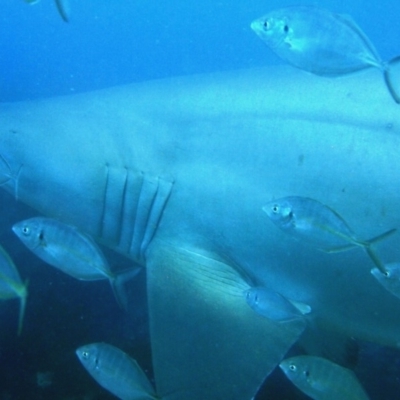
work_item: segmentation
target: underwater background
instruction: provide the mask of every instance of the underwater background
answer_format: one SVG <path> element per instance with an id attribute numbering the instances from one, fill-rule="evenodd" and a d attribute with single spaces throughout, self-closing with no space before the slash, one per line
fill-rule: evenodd
<path id="1" fill-rule="evenodd" d="M 256 67 L 283 63 L 256 36 L 250 28 L 250 22 L 271 10 L 289 5 L 314 4 L 334 11 L 351 15 L 374 44 L 384 61 L 400 54 L 400 2 L 394 0 L 304 1 L 207 0 L 200 2 L 180 0 L 165 1 L 147 0 L 103 0 L 69 1 L 70 23 L 64 23 L 58 14 L 53 0 L 43 0 L 32 6 L 21 0 L 2 0 L 0 7 L 0 102 L 7 102 L 78 93 L 123 84 L 175 76 Z M 45 264 L 26 249 L 11 231 L 11 226 L 18 221 L 38 214 L 22 205 L 4 191 L 0 191 L 0 243 L 11 255 L 24 281 L 29 279 L 27 307 L 22 335 L 17 337 L 18 300 L 0 301 L 0 400 L 53 399 L 110 399 L 115 398 L 100 387 L 81 366 L 75 354 L 75 349 L 83 344 L 102 341 L 115 345 L 133 356 L 151 377 L 151 357 L 148 335 L 144 272 L 129 283 L 130 311 L 120 311 L 107 281 L 80 282 Z M 366 343 L 357 343 L 358 349 L 354 366 L 358 377 L 372 399 L 400 399 L 400 351 Z M 278 368 L 267 380 L 256 399 L 307 399 L 286 378 Z M 128 261 L 105 249 L 110 265 L 117 269 L 126 267 Z"/>

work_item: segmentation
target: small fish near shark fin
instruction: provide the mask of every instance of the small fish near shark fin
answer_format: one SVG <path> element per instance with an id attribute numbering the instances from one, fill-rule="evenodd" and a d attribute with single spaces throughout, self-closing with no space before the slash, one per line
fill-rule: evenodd
<path id="1" fill-rule="evenodd" d="M 266 377 L 275 368 L 291 346 L 300 337 L 305 325 L 300 321 L 295 321 L 285 324 L 278 324 L 254 313 L 243 298 L 243 289 L 250 286 L 243 279 L 241 273 L 217 257 L 197 251 L 167 246 L 153 243 L 149 249 L 146 268 L 153 364 L 155 374 L 156 390 L 159 396 L 170 400 L 188 398 L 195 400 L 203 400 L 209 398 L 239 400 L 254 397 Z"/>
<path id="2" fill-rule="evenodd" d="M 86 370 L 95 380 L 98 384 L 120 399 L 130 399 L 153 400 L 157 399 L 153 386 L 136 360 L 132 358 L 126 353 L 114 346 L 106 343 L 92 343 L 80 347 L 76 350 L 76 354 L 79 360 Z"/>

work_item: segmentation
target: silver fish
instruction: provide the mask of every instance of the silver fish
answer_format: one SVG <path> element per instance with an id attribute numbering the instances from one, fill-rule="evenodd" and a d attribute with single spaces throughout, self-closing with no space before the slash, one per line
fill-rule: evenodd
<path id="1" fill-rule="evenodd" d="M 130 357 L 123 351 L 111 345 L 104 343 L 94 343 L 80 347 L 76 350 L 76 354 L 82 364 L 85 368 L 98 384 L 122 400 L 137 400 L 156 399 L 157 397 L 152 385 L 143 371 L 135 360 Z"/>
<path id="2" fill-rule="evenodd" d="M 309 306 L 302 303 L 292 301 L 286 298 L 278 292 L 269 289 L 265 287 L 253 287 L 244 291 L 244 295 L 248 304 L 254 311 L 263 316 L 272 320 L 281 322 L 282 321 L 289 321 L 295 319 L 302 318 L 304 314 L 310 313 L 311 309 Z"/>
<path id="3" fill-rule="evenodd" d="M 385 81 L 389 91 L 396 103 L 400 103 L 400 96 L 394 88 L 390 72 L 390 67 L 399 62 L 399 56 L 386 63 L 382 61 L 377 51 L 368 38 L 351 17 L 333 12 L 313 6 L 294 6 L 275 10 L 252 22 L 251 27 L 256 34 L 281 58 L 296 67 L 318 75 L 327 76 L 338 76 L 347 74 L 371 67 L 379 68 L 383 73 Z"/>
<path id="4" fill-rule="evenodd" d="M 372 244 L 384 239 L 396 232 L 396 229 L 389 230 L 378 236 L 366 241 L 358 239 L 346 222 L 336 211 L 316 200 L 310 198 L 297 196 L 290 196 L 269 202 L 262 208 L 272 222 L 281 229 L 287 233 L 293 236 L 304 240 L 327 252 L 333 252 L 344 251 L 358 246 L 364 248 L 367 253 L 380 271 L 385 272 L 385 267 L 375 252 L 372 248 Z"/>
<path id="5" fill-rule="evenodd" d="M 369 398 L 362 386 L 353 372 L 326 359 L 318 357 L 302 355 L 283 360 L 279 366 L 291 382 L 303 392 L 315 400 L 336 400 L 340 399 L 353 400 L 368 400 Z"/>
<path id="6" fill-rule="evenodd" d="M 18 298 L 20 299 L 20 308 L 18 326 L 18 335 L 22 333 L 23 322 L 25 311 L 27 295 L 27 285 L 23 283 L 16 267 L 12 260 L 5 250 L 0 246 L 0 299 L 4 300 Z"/>
<path id="7" fill-rule="evenodd" d="M 57 268 L 63 272 L 79 280 L 92 281 L 108 279 L 111 285 L 117 300 L 121 307 L 126 308 L 125 296 L 122 287 L 125 281 L 135 276 L 140 270 L 139 268 L 130 270 L 119 274 L 114 274 L 102 252 L 92 238 L 84 234 L 73 226 L 62 223 L 54 219 L 41 217 L 35 217 L 17 223 L 13 225 L 12 229 L 21 241 L 37 256 L 47 263 Z"/>
<path id="8" fill-rule="evenodd" d="M 372 268 L 371 273 L 377 280 L 385 289 L 396 297 L 400 298 L 400 263 L 396 262 L 394 263 L 385 264 L 385 271 L 381 272 L 378 268 Z"/>

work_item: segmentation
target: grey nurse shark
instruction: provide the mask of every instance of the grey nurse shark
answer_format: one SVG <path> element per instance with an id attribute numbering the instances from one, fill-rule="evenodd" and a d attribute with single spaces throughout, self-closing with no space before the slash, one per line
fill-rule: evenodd
<path id="1" fill-rule="evenodd" d="M 288 68 L 271 68 L 153 81 L 71 96 L 0 105 L 1 186 L 43 214 L 77 226 L 104 244 L 146 267 L 152 353 L 157 391 L 160 397 L 171 399 L 251 399 L 264 380 L 304 331 L 304 320 L 279 324 L 257 315 L 244 301 L 243 292 L 250 284 L 266 285 L 290 299 L 310 305 L 313 328 L 392 346 L 400 345 L 400 301 L 383 289 L 369 272 L 375 266 L 360 248 L 333 254 L 324 253 L 287 235 L 273 224 L 262 210 L 263 205 L 273 199 L 293 195 L 310 197 L 330 206 L 346 220 L 360 238 L 368 239 L 400 225 L 400 110 L 387 93 L 377 70 L 334 79 L 316 77 Z M 375 246 L 384 263 L 400 259 L 399 235 L 395 234 Z"/>

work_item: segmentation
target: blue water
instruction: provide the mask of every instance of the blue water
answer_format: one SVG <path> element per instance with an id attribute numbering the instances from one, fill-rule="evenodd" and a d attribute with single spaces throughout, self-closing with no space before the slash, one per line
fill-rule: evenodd
<path id="1" fill-rule="evenodd" d="M 14 101 L 81 92 L 132 82 L 175 76 L 262 66 L 281 63 L 252 32 L 249 23 L 269 10 L 293 4 L 289 1 L 206 0 L 199 2 L 183 0 L 162 1 L 150 0 L 100 0 L 70 1 L 70 24 L 63 23 L 52 0 L 44 0 L 32 6 L 21 0 L 2 0 L 0 7 L 0 101 Z M 101 341 L 109 342 L 132 354 L 151 375 L 150 352 L 148 340 L 144 276 L 139 276 L 131 286 L 132 309 L 127 315 L 119 310 L 107 282 L 79 282 L 45 265 L 26 251 L 12 234 L 10 228 L 15 221 L 36 214 L 1 191 L 0 242 L 11 254 L 24 279 L 29 278 L 29 295 L 23 334 L 20 338 L 16 337 L 18 301 L 0 302 L 0 400 L 53 399 L 81 399 L 90 394 L 94 400 L 114 398 L 100 388 L 82 368 L 74 354 L 75 348 L 88 342 Z M 352 0 L 344 2 L 326 0 L 312 3 L 352 16 L 364 30 L 385 60 L 400 54 L 400 2 L 392 0 Z M 373 399 L 400 399 L 400 353 L 371 344 L 359 343 L 359 355 L 355 366 L 358 376 Z M 277 369 L 269 379 L 258 399 L 305 399 Z M 37 373 L 48 371 L 52 374 L 51 384 L 45 388 L 37 384 Z M 113 265 L 122 268 L 126 262 L 113 254 L 110 258 Z M 297 0 L 294 4 L 311 4 Z"/>

